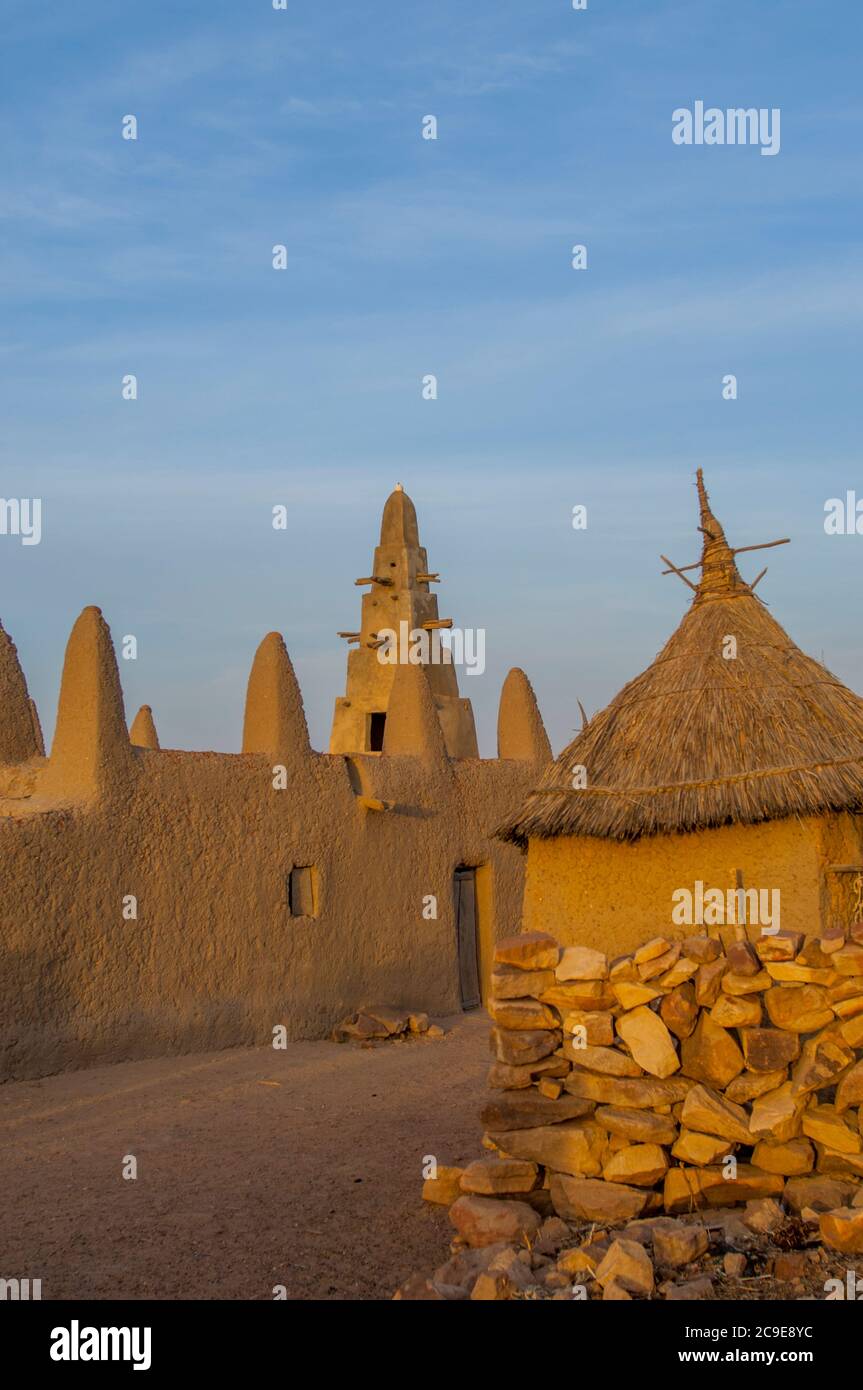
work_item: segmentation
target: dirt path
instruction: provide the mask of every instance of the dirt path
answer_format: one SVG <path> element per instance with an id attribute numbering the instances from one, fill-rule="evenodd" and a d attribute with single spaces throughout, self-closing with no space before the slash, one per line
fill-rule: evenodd
<path id="1" fill-rule="evenodd" d="M 291 1044 L 286 1052 L 258 1048 L 122 1064 L 0 1087 L 0 1277 L 42 1278 L 42 1298 L 269 1299 L 279 1283 L 292 1299 L 386 1298 L 415 1269 L 429 1269 L 446 1257 L 450 1232 L 443 1209 L 425 1207 L 420 1198 L 422 1156 L 455 1163 L 481 1154 L 478 1112 L 487 1064 L 488 1017 L 478 1012 L 445 1021 L 446 1039 L 388 1044 L 366 1049 L 321 1042 Z M 138 1180 L 122 1179 L 125 1155 L 137 1157 Z"/>

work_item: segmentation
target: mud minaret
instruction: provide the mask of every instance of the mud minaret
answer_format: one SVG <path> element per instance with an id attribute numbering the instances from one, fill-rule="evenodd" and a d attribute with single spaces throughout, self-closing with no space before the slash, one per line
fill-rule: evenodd
<path id="1" fill-rule="evenodd" d="M 435 632 L 452 626 L 451 619 L 439 619 L 436 595 L 429 588 L 439 577 L 429 572 L 426 551 L 420 546 L 415 506 L 399 484 L 386 502 L 382 517 L 380 543 L 375 551 L 372 574 L 355 582 L 371 588 L 362 598 L 361 631 L 339 634 L 355 645 L 349 651 L 346 696 L 337 698 L 329 749 L 331 754 L 383 751 L 386 718 L 397 665 L 380 658 L 384 631 L 402 635 L 425 630 L 432 652 L 437 644 L 430 641 Z M 459 697 L 455 665 L 441 661 L 427 663 L 425 671 L 450 758 L 475 758 L 479 756 L 471 701 Z"/>

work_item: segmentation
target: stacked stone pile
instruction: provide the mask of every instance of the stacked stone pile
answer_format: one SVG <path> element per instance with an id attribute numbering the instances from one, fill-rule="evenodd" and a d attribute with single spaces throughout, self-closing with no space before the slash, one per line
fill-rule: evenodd
<path id="1" fill-rule="evenodd" d="M 532 1246 L 550 1219 L 604 1234 L 618 1225 L 636 1233 L 635 1245 L 676 1243 L 690 1263 L 707 1250 L 710 1225 L 772 1228 L 797 1222 L 785 1248 L 822 1242 L 832 1250 L 863 1255 L 863 924 L 816 939 L 786 932 L 727 943 L 701 934 L 674 942 L 659 936 L 627 956 L 609 961 L 603 953 L 583 945 L 561 949 L 548 934 L 525 934 L 499 943 L 493 972 L 491 1097 L 482 1110 L 487 1156 L 463 1169 L 445 1169 L 423 1190 L 427 1199 L 450 1202 L 457 1249 Z M 652 1291 L 654 1281 L 628 1267 L 642 1256 L 618 1248 L 623 1274 L 605 1271 L 609 1297 Z M 582 1250 L 568 1253 L 573 1268 L 594 1269 L 600 1263 Z M 594 1255 L 607 1260 L 611 1246 L 599 1246 Z M 730 1209 L 746 1203 L 740 1218 Z"/>
<path id="2" fill-rule="evenodd" d="M 398 1041 L 417 1036 L 439 1038 L 444 1036 L 444 1031 L 439 1025 L 430 1023 L 427 1013 L 407 1010 L 388 1005 L 366 1005 L 348 1016 L 332 1030 L 332 1040 L 340 1043 L 351 1042 L 371 1044 L 375 1042 L 387 1040 Z"/>

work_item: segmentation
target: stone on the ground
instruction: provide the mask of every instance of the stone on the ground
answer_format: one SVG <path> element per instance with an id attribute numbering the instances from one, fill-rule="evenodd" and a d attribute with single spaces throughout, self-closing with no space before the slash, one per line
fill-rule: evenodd
<path id="1" fill-rule="evenodd" d="M 491 1138 L 509 1156 L 542 1164 L 556 1172 L 577 1176 L 590 1177 L 600 1175 L 607 1150 L 607 1137 L 605 1131 L 590 1119 L 578 1119 L 530 1129 L 511 1130 L 501 1133 L 492 1133 Z"/>
<path id="2" fill-rule="evenodd" d="M 455 1201 L 449 1212 L 450 1221 L 462 1238 L 472 1247 L 482 1247 L 502 1242 L 517 1241 L 534 1235 L 541 1223 L 538 1215 L 531 1206 L 524 1202 L 463 1195 Z"/>
<path id="3" fill-rule="evenodd" d="M 647 1193 L 620 1184 L 608 1183 L 602 1180 L 571 1177 L 553 1172 L 550 1177 L 550 1187 L 553 1206 L 558 1215 L 566 1220 L 598 1222 L 611 1225 L 619 1224 L 642 1215 L 647 1203 Z"/>
<path id="4" fill-rule="evenodd" d="M 446 1301 L 445 1295 L 436 1288 L 431 1280 L 418 1273 L 414 1273 L 402 1284 L 393 1296 L 393 1301 Z"/>
<path id="5" fill-rule="evenodd" d="M 825 1176 L 790 1178 L 785 1186 L 784 1201 L 791 1211 L 799 1215 L 806 1207 L 821 1213 L 845 1205 L 858 1189 L 855 1183 L 841 1178 Z"/>
<path id="6" fill-rule="evenodd" d="M 654 1288 L 653 1263 L 643 1247 L 639 1243 L 619 1238 L 613 1241 L 606 1255 L 596 1270 L 595 1277 L 603 1288 L 612 1283 L 633 1296 L 648 1297 Z"/>
<path id="7" fill-rule="evenodd" d="M 747 1256 L 740 1252 L 729 1251 L 724 1254 L 723 1261 L 723 1268 L 726 1275 L 730 1278 L 739 1278 L 744 1274 L 747 1267 Z"/>
<path id="8" fill-rule="evenodd" d="M 768 1234 L 777 1229 L 784 1221 L 782 1209 L 777 1200 L 767 1199 L 748 1201 L 742 1218 L 747 1227 L 754 1232 L 760 1234 Z"/>
<path id="9" fill-rule="evenodd" d="M 700 1224 L 689 1224 L 679 1221 L 658 1224 L 654 1232 L 653 1245 L 654 1259 L 661 1265 L 680 1267 L 696 1261 L 707 1251 L 709 1244 L 709 1236 L 706 1228 Z"/>
<path id="10" fill-rule="evenodd" d="M 698 1301 L 710 1299 L 713 1294 L 713 1283 L 709 1276 L 704 1275 L 678 1284 L 672 1284 L 666 1287 L 664 1295 L 666 1301 Z"/>
<path id="11" fill-rule="evenodd" d="M 832 1248 L 844 1254 L 856 1255 L 863 1254 L 863 1208 L 839 1208 L 822 1214 L 819 1220 L 820 1232 L 823 1240 Z"/>
<path id="12" fill-rule="evenodd" d="M 460 1182 L 463 1171 L 462 1167 L 437 1164 L 436 1177 L 424 1179 L 422 1190 L 422 1199 L 431 1203 L 450 1206 L 461 1193 Z"/>
<path id="13" fill-rule="evenodd" d="M 531 1192 L 537 1185 L 539 1169 L 535 1163 L 521 1160 L 488 1158 L 476 1160 L 466 1166 L 461 1175 L 460 1188 L 462 1192 L 479 1195 L 514 1195 Z"/>
<path id="14" fill-rule="evenodd" d="M 502 1271 L 495 1272 L 487 1271 L 480 1274 L 477 1278 L 470 1295 L 471 1301 L 498 1301 L 505 1300 L 511 1297 L 512 1285 L 509 1275 Z"/>

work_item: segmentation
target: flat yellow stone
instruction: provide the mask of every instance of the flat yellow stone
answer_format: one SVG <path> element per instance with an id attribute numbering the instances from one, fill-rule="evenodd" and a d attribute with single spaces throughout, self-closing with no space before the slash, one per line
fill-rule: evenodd
<path id="1" fill-rule="evenodd" d="M 627 1010 L 636 1008 L 662 996 L 662 991 L 648 984 L 625 981 L 617 981 L 612 984 L 613 993 L 621 1007 Z"/>
<path id="2" fill-rule="evenodd" d="M 594 1046 L 610 1046 L 614 1041 L 614 1015 L 609 1011 L 596 1011 L 574 1010 L 564 1015 L 563 1024 L 564 1034 L 571 1035 L 583 1028 L 586 1044 Z"/>
<path id="3" fill-rule="evenodd" d="M 754 975 L 742 975 L 728 971 L 723 975 L 721 985 L 722 991 L 728 994 L 738 996 L 761 992 L 770 988 L 772 981 L 770 976 L 765 969 Z"/>
<path id="4" fill-rule="evenodd" d="M 681 1114 L 682 1125 L 701 1133 L 710 1134 L 738 1142 L 751 1143 L 748 1115 L 742 1107 L 730 1102 L 713 1090 L 703 1085 L 696 1085 L 686 1096 Z"/>
<path id="5" fill-rule="evenodd" d="M 684 1128 L 672 1149 L 672 1156 L 684 1163 L 699 1166 L 714 1165 L 727 1155 L 735 1150 L 736 1144 L 718 1136 L 701 1134 Z"/>
<path id="6" fill-rule="evenodd" d="M 425 1179 L 422 1188 L 422 1199 L 430 1203 L 450 1206 L 461 1194 L 460 1181 L 464 1170 L 460 1167 L 438 1164 L 435 1177 Z"/>
<path id="7" fill-rule="evenodd" d="M 605 980 L 608 975 L 608 962 L 606 954 L 586 946 L 577 945 L 564 948 L 555 972 L 558 982 L 598 980 Z"/>
<path id="8" fill-rule="evenodd" d="M 793 962 L 772 962 L 767 965 L 767 971 L 771 978 L 776 981 L 802 984 L 807 983 L 819 984 L 828 986 L 835 984 L 840 977 L 834 969 L 820 969 L 806 966 Z"/>
<path id="9" fill-rule="evenodd" d="M 722 994 L 709 1012 L 711 1021 L 723 1028 L 758 1027 L 762 1020 L 762 1005 L 759 996 L 736 996 Z"/>
<path id="10" fill-rule="evenodd" d="M 791 1082 L 786 1082 L 775 1090 L 760 1097 L 753 1104 L 749 1123 L 751 1134 L 756 1137 L 766 1136 L 780 1142 L 793 1138 L 800 1132 L 801 1116 L 806 1099 L 794 1094 Z"/>
<path id="11" fill-rule="evenodd" d="M 798 1033 L 816 1032 L 827 1025 L 833 1018 L 826 991 L 822 986 L 809 984 L 795 986 L 774 984 L 765 994 L 765 1004 L 769 1018 L 776 1027 Z"/>
<path id="12" fill-rule="evenodd" d="M 586 1046 L 582 1047 L 574 1046 L 570 1039 L 564 1039 L 563 1055 L 576 1066 L 588 1071 L 618 1077 L 638 1077 L 644 1074 L 643 1068 L 631 1057 L 616 1048 Z"/>
<path id="13" fill-rule="evenodd" d="M 603 1178 L 610 1182 L 619 1182 L 638 1187 L 653 1187 L 663 1179 L 668 1166 L 668 1160 L 663 1148 L 655 1144 L 631 1144 L 613 1155 L 606 1163 L 602 1171 Z"/>
<path id="14" fill-rule="evenodd" d="M 726 1089 L 725 1094 L 727 1099 L 739 1104 L 745 1104 L 770 1091 L 775 1090 L 788 1079 L 787 1071 L 783 1068 L 767 1072 L 746 1071 L 732 1081 Z"/>
<path id="15" fill-rule="evenodd" d="M 489 1000 L 488 1011 L 494 1022 L 503 1028 L 517 1030 L 556 1029 L 559 1025 L 558 1017 L 550 1008 L 533 999 L 493 999 Z"/>
<path id="16" fill-rule="evenodd" d="M 654 1077 L 665 1078 L 679 1069 L 680 1063 L 671 1034 L 659 1016 L 651 1010 L 642 1006 L 625 1014 L 617 1020 L 617 1032 L 626 1044 L 637 1064 Z"/>
<path id="17" fill-rule="evenodd" d="M 805 1135 L 841 1154 L 860 1154 L 863 1150 L 863 1140 L 858 1132 L 852 1131 L 832 1106 L 822 1105 L 808 1108 L 802 1115 L 802 1128 Z"/>
<path id="18" fill-rule="evenodd" d="M 664 937 L 656 937 L 635 951 L 633 958 L 637 966 L 650 961 L 664 954 L 672 948 L 672 943 Z"/>
<path id="19" fill-rule="evenodd" d="M 771 1140 L 762 1140 L 755 1146 L 752 1156 L 753 1165 L 768 1172 L 788 1177 L 800 1176 L 811 1172 L 814 1168 L 815 1154 L 812 1145 L 807 1138 L 799 1137 L 782 1143 Z"/>

